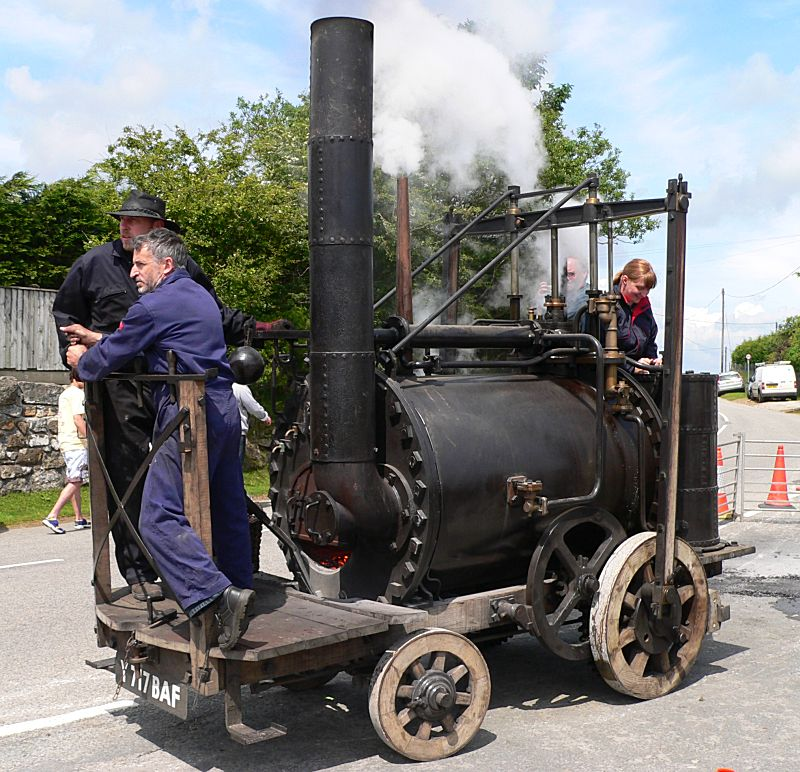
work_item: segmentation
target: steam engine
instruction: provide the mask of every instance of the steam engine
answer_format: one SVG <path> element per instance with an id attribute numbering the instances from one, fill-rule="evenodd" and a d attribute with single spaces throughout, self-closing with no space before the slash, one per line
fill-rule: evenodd
<path id="1" fill-rule="evenodd" d="M 671 179 L 665 198 L 601 204 L 595 177 L 580 186 L 525 194 L 512 187 L 498 201 L 508 209 L 496 217 L 489 210 L 463 229 L 463 233 L 506 233 L 509 242 L 496 259 L 513 258 L 521 242 L 537 232 L 588 225 L 591 291 L 581 318 L 567 320 L 558 286 L 557 238 L 552 238 L 551 290 L 544 313 L 519 319 L 513 307 L 506 322 L 470 326 L 438 324 L 442 308 L 417 325 L 397 315 L 375 329 L 372 266 L 372 27 L 356 20 L 323 19 L 312 26 L 309 165 L 309 217 L 311 260 L 311 326 L 309 371 L 289 427 L 273 446 L 271 484 L 272 517 L 297 580 L 310 592 L 329 598 L 366 598 L 406 606 L 525 584 L 527 613 L 523 624 L 563 658 L 587 657 L 586 637 L 569 633 L 567 619 L 576 620 L 584 630 L 600 572 L 614 549 L 631 535 L 648 531 L 662 533 L 673 516 L 678 535 L 702 552 L 719 548 L 716 506 L 716 377 L 681 373 L 684 232 L 689 196 L 685 182 Z M 629 216 L 667 215 L 666 349 L 663 370 L 635 376 L 616 347 L 614 294 L 598 286 L 598 227 Z M 545 209 L 523 211 L 526 198 L 540 198 Z M 585 195 L 585 204 L 573 205 L 576 194 Z M 480 350 L 481 358 L 457 353 Z"/>

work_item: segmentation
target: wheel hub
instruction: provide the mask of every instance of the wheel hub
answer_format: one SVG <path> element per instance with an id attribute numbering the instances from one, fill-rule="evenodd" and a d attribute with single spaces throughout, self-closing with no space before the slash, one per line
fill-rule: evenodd
<path id="1" fill-rule="evenodd" d="M 448 713 L 455 706 L 456 696 L 456 687 L 451 678 L 446 673 L 439 671 L 429 671 L 414 683 L 413 688 L 411 702 L 409 706 L 414 708 L 419 716 L 427 721 L 433 721 L 439 719 Z"/>
<path id="2" fill-rule="evenodd" d="M 579 576 L 577 582 L 577 589 L 582 599 L 590 601 L 599 588 L 599 579 L 592 573 L 586 573 Z"/>
<path id="3" fill-rule="evenodd" d="M 665 612 L 659 620 L 653 612 L 653 593 L 654 587 L 652 583 L 644 583 L 637 593 L 637 601 L 634 613 L 634 625 L 637 641 L 645 652 L 649 654 L 659 654 L 669 650 L 674 643 L 679 642 L 679 634 L 682 611 L 679 594 L 674 586 L 666 587 L 663 596 Z"/>

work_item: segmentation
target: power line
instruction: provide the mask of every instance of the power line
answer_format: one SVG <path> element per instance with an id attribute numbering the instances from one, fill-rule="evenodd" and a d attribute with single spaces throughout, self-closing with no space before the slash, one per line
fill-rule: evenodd
<path id="1" fill-rule="evenodd" d="M 764 294 L 775 287 L 782 283 L 786 280 L 792 276 L 795 276 L 800 269 L 800 265 L 796 267 L 780 280 L 774 284 L 759 292 L 754 293 L 747 295 L 742 296 L 730 295 L 730 297 L 734 297 L 738 299 L 744 299 Z"/>
<path id="2" fill-rule="evenodd" d="M 772 245 L 763 248 L 768 249 L 780 248 L 800 239 L 800 234 L 790 234 L 785 236 L 768 237 L 748 239 L 740 239 L 728 241 L 712 242 L 704 244 L 687 244 L 687 249 L 691 249 L 692 251 L 708 249 L 733 244 L 744 244 L 754 242 L 762 243 L 770 241 L 785 240 L 785 243 Z M 663 252 L 663 248 L 657 247 L 643 250 L 636 250 L 638 254 L 654 254 Z M 755 253 L 755 250 L 733 253 L 730 257 L 741 256 Z"/>

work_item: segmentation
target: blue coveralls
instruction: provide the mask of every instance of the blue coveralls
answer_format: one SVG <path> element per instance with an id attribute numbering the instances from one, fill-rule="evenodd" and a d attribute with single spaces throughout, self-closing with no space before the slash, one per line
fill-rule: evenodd
<path id="1" fill-rule="evenodd" d="M 233 376 L 228 364 L 219 309 L 207 291 L 193 280 L 183 268 L 167 276 L 155 290 L 140 297 L 129 309 L 116 332 L 102 339 L 82 356 L 77 370 L 85 381 L 97 381 L 143 352 L 151 374 L 168 373 L 167 350 L 177 354 L 177 373 L 202 373 L 216 367 L 220 375 L 206 382 L 206 406 L 210 497 L 213 547 L 217 562 L 216 566 L 184 515 L 183 482 L 177 431 L 161 446 L 152 460 L 145 483 L 140 521 L 141 537 L 151 552 L 162 575 L 185 611 L 219 595 L 230 584 L 240 588 L 252 588 L 252 568 L 249 531 L 241 466 L 238 459 L 240 417 L 232 389 Z M 152 390 L 156 414 L 154 437 L 158 436 L 178 412 L 178 405 L 171 402 L 168 384 L 157 383 Z"/>

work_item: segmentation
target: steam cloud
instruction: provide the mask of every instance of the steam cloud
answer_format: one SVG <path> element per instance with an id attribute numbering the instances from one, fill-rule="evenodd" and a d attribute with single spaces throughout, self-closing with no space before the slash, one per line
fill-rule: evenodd
<path id="1" fill-rule="evenodd" d="M 540 124 L 534 103 L 536 95 L 525 89 L 515 75 L 505 49 L 513 53 L 517 41 L 511 40 L 498 20 L 475 18 L 478 35 L 458 28 L 457 22 L 469 19 L 470 3 L 458 4 L 456 22 L 436 15 L 416 0 L 381 4 L 372 9 L 375 26 L 375 89 L 374 122 L 375 158 L 385 172 L 393 175 L 414 173 L 425 160 L 431 172 L 448 172 L 456 189 L 464 189 L 475 184 L 474 167 L 475 159 L 490 159 L 515 183 L 525 190 L 534 188 L 537 176 L 545 161 Z M 503 6 L 506 27 L 521 20 Z"/>

